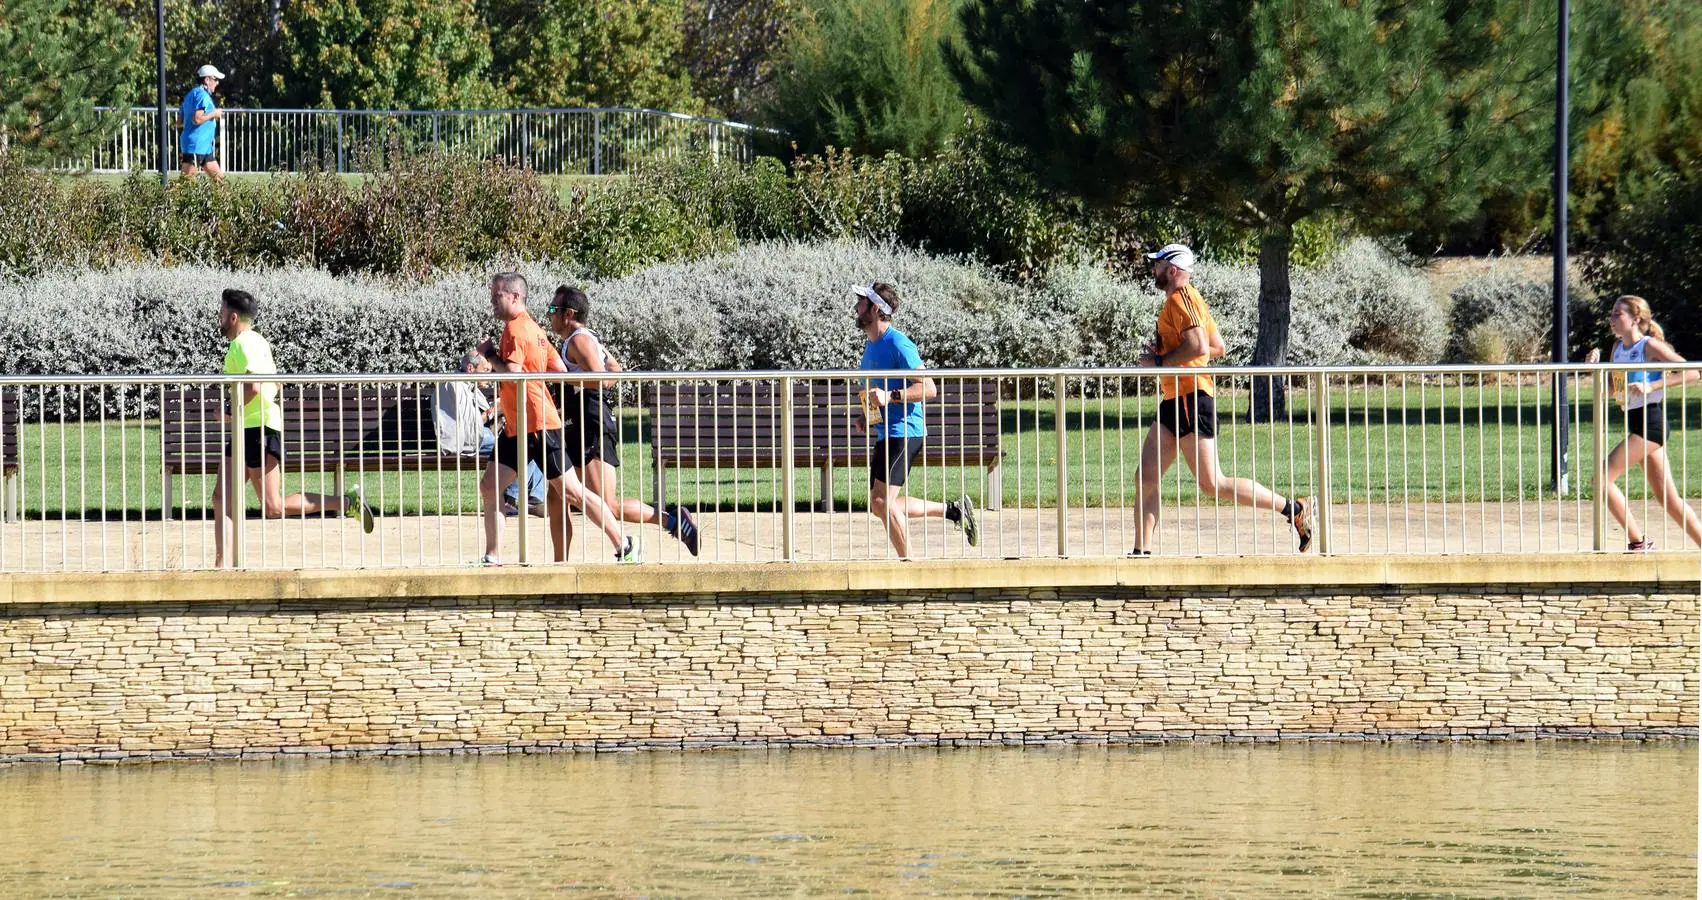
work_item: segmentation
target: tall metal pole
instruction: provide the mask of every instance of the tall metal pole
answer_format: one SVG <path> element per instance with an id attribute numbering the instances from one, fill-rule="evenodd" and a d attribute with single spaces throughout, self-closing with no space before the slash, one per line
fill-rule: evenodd
<path id="1" fill-rule="evenodd" d="M 1567 222 L 1568 200 L 1569 0 L 1558 0 L 1559 6 L 1557 37 L 1557 87 L 1555 127 L 1553 318 L 1553 362 L 1560 363 L 1568 362 Z M 1554 385 L 1555 417 L 1553 457 L 1554 487 L 1557 495 L 1565 495 L 1568 489 L 1569 451 L 1567 407 L 1567 375 L 1556 372 Z"/>
<path id="2" fill-rule="evenodd" d="M 166 76 L 166 61 L 165 42 L 166 38 L 164 0 L 156 0 L 157 52 L 156 56 L 157 72 L 157 141 L 159 172 L 162 187 L 168 183 L 172 156 L 170 152 L 168 121 L 168 110 Z"/>

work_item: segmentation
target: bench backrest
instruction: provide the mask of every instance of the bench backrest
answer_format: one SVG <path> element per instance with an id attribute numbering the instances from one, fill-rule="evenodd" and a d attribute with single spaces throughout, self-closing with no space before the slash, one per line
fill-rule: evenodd
<path id="1" fill-rule="evenodd" d="M 20 463 L 19 434 L 21 423 L 21 398 L 19 389 L 15 386 L 0 387 L 0 467 L 9 472 L 16 471 Z"/>
<path id="2" fill-rule="evenodd" d="M 434 385 L 405 384 L 398 385 L 285 385 L 279 397 L 284 414 L 283 446 L 285 468 L 321 469 L 341 464 L 350 466 L 409 458 L 438 458 L 439 452 L 432 415 Z M 212 471 L 223 454 L 230 427 L 224 416 L 228 388 L 205 388 L 197 386 L 168 386 L 164 393 L 162 416 L 165 465 L 179 471 Z"/>
<path id="3" fill-rule="evenodd" d="M 644 401 L 650 412 L 654 451 L 663 464 L 690 467 L 716 464 L 779 465 L 782 440 L 779 388 L 773 381 L 735 384 L 667 383 L 646 389 Z M 1000 457 L 1000 417 L 997 379 L 936 377 L 937 396 L 922 407 L 929 434 L 922 457 L 932 462 L 990 465 Z M 856 464 L 867 460 L 868 437 L 854 429 L 852 417 L 860 417 L 857 395 L 866 385 L 861 381 L 799 379 L 793 383 L 793 422 L 796 463 L 808 466 Z"/>

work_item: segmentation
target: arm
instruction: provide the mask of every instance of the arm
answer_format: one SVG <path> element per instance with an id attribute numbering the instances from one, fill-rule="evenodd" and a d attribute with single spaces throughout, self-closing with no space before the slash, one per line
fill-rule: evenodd
<path id="1" fill-rule="evenodd" d="M 876 400 L 883 406 L 894 402 L 907 403 L 922 402 L 933 399 L 937 396 L 937 387 L 932 378 L 925 377 L 910 380 L 905 387 L 897 391 L 888 391 L 881 389 L 875 389 Z"/>
<path id="2" fill-rule="evenodd" d="M 1702 372 L 1687 370 L 1682 372 L 1672 373 L 1663 372 L 1660 378 L 1653 382 L 1635 383 L 1640 392 L 1649 393 L 1683 385 L 1702 377 Z M 1657 339 L 1651 339 L 1646 346 L 1646 358 L 1653 361 L 1670 362 L 1685 362 L 1686 360 L 1667 342 Z"/>
<path id="3" fill-rule="evenodd" d="M 1197 327 L 1190 327 L 1182 333 L 1179 346 L 1158 358 L 1158 366 L 1179 366 L 1186 362 L 1210 355 L 1222 355 L 1210 353 L 1212 346 L 1203 328 Z M 1222 346 L 1221 339 L 1217 339 L 1218 346 Z"/>
<path id="4" fill-rule="evenodd" d="M 193 124 L 200 125 L 208 121 L 223 118 L 223 110 L 214 110 L 210 111 L 197 109 L 193 116 Z"/>
<path id="5" fill-rule="evenodd" d="M 568 351 L 581 368 L 589 372 L 600 372 L 621 371 L 618 365 L 607 365 L 604 358 L 606 350 L 598 346 L 595 338 L 587 333 L 582 333 L 569 342 Z M 612 379 L 598 382 L 598 386 L 605 388 L 613 387 L 615 383 Z M 613 364 L 612 356 L 608 361 Z"/>

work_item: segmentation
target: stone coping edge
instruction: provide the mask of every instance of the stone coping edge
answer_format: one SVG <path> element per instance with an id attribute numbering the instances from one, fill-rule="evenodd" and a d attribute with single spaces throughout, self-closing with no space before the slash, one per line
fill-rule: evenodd
<path id="1" fill-rule="evenodd" d="M 1122 587 L 1150 589 L 1197 587 L 1415 588 L 1464 586 L 1635 585 L 1702 592 L 1702 555 L 1681 552 L 1653 554 L 1556 554 L 1383 557 L 1357 556 L 1014 560 L 967 560 L 780 563 L 737 565 L 606 565 L 488 569 L 403 569 L 142 573 L 29 573 L 0 577 L 0 605 L 168 604 L 504 597 L 552 597 L 934 591 L 1003 589 Z"/>
<path id="2" fill-rule="evenodd" d="M 1382 743 L 1386 744 L 1560 741 L 1696 741 L 1700 734 L 1697 726 L 1654 726 L 1646 727 L 1521 725 L 1465 728 L 1428 728 L 1340 731 L 1312 729 L 1182 730 L 1152 732 L 959 735 L 846 736 L 659 739 L 617 742 L 599 741 L 526 741 L 507 743 L 448 741 L 337 747 L 323 745 L 288 747 L 138 751 L 88 749 L 0 755 L 0 767 L 19 764 L 112 765 L 201 760 L 259 761 L 289 759 L 544 754 L 549 753 L 625 753 L 643 751 L 744 751 L 861 748 L 879 749 L 932 748 L 938 749 L 1005 746 L 1036 747 L 1207 744 Z"/>

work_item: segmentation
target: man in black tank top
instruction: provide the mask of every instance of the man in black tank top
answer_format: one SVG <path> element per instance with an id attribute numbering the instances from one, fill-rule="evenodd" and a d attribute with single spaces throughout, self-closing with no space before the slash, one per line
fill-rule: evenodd
<path id="1" fill-rule="evenodd" d="M 615 468 L 620 465 L 620 424 L 613 409 L 614 401 L 604 391 L 616 389 L 614 381 L 582 381 L 568 387 L 561 398 L 564 421 L 564 445 L 571 465 L 579 469 L 588 488 L 601 496 L 621 521 L 638 524 L 658 524 L 679 540 L 694 557 L 699 553 L 699 533 L 690 508 L 671 503 L 662 511 L 634 497 L 619 497 Z M 619 372 L 624 370 L 587 325 L 590 313 L 589 300 L 583 291 L 565 284 L 557 289 L 548 310 L 552 330 L 563 339 L 559 350 L 565 367 L 571 372 Z"/>

